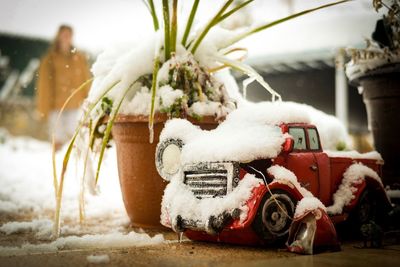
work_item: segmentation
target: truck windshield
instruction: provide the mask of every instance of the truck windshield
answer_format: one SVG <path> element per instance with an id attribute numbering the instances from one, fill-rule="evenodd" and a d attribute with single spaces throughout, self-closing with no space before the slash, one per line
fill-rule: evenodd
<path id="1" fill-rule="evenodd" d="M 293 137 L 294 143 L 294 147 L 292 147 L 296 150 L 306 150 L 306 141 L 304 129 L 299 127 L 290 127 L 289 130 L 289 134 Z"/>
<path id="2" fill-rule="evenodd" d="M 308 130 L 307 128 L 308 133 L 310 149 L 313 150 L 319 150 L 320 148 L 318 137 L 317 130 L 313 128 L 309 128 Z"/>

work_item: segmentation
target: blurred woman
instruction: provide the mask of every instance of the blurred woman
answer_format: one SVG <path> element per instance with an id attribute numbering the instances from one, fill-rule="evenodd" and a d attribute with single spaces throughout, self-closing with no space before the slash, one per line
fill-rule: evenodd
<path id="1" fill-rule="evenodd" d="M 53 42 L 48 51 L 41 60 L 38 74 L 37 87 L 37 109 L 40 115 L 44 120 L 48 120 L 50 136 L 54 130 L 56 146 L 58 148 L 70 138 L 73 134 L 78 121 L 78 109 L 87 95 L 90 85 L 88 85 L 76 95 L 72 99 L 67 106 L 60 118 L 57 129 L 54 129 L 57 116 L 63 105 L 72 92 L 91 77 L 87 62 L 85 55 L 77 51 L 72 43 L 73 33 L 73 29 L 69 26 L 65 25 L 61 25 Z"/>

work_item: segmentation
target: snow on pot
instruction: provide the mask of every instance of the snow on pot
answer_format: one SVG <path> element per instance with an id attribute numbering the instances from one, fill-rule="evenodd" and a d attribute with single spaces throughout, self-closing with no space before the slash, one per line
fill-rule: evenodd
<path id="1" fill-rule="evenodd" d="M 216 14 L 201 27 L 194 26 L 194 21 L 200 0 L 194 1 L 189 15 L 182 24 L 178 24 L 178 9 L 178 0 L 162 0 L 162 22 L 160 22 L 153 0 L 143 1 L 147 5 L 153 20 L 154 32 L 144 36 L 137 36 L 137 42 L 126 47 L 112 48 L 99 55 L 92 69 L 94 77 L 91 90 L 83 108 L 82 119 L 69 145 L 63 161 L 63 166 L 59 180 L 54 170 L 54 181 L 57 203 L 55 218 L 55 234 L 59 235 L 60 211 L 64 177 L 73 148 L 81 156 L 84 165 L 82 179 L 92 179 L 96 186 L 105 150 L 111 139 L 113 133 L 118 152 L 119 173 L 122 187 L 128 185 L 129 189 L 122 189 L 126 207 L 134 224 L 142 226 L 158 226 L 159 219 L 155 214 L 160 212 L 158 198 L 153 190 L 162 191 L 163 183 L 156 173 L 154 167 L 154 145 L 165 120 L 172 117 L 188 118 L 195 121 L 206 121 L 204 128 L 215 128 L 214 123 L 236 108 L 235 101 L 230 100 L 239 94 L 225 84 L 226 79 L 219 79 L 215 73 L 225 68 L 232 68 L 248 75 L 249 79 L 244 82 L 244 86 L 256 80 L 272 95 L 272 101 L 282 99 L 251 67 L 241 62 L 245 55 L 236 55 L 247 50 L 233 46 L 248 36 L 302 15 L 348 1 L 343 0 L 300 12 L 278 20 L 232 31 L 219 28 L 218 24 L 253 1 L 248 1 L 235 5 L 233 0 L 226 0 Z M 80 213 L 83 217 L 84 189 L 82 187 L 80 201 Z M 144 210 L 154 210 L 153 215 L 139 217 Z M 141 193 L 147 192 L 148 188 L 152 188 L 146 198 Z M 126 170 L 133 170 L 136 174 L 126 174 Z M 144 198 L 139 201 L 134 199 L 135 195 Z M 209 122 L 208 116 L 213 116 L 213 123 Z M 133 154 L 126 155 L 120 151 L 128 151 Z M 97 162 L 96 166 L 92 166 L 92 161 Z M 104 117 L 108 118 L 104 125 Z M 156 180 L 159 185 L 153 185 Z"/>

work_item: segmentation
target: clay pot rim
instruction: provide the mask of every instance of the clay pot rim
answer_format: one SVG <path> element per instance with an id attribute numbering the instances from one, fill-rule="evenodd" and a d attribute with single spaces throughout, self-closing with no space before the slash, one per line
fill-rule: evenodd
<path id="1" fill-rule="evenodd" d="M 148 123 L 148 115 L 136 115 L 118 114 L 113 124 L 118 123 L 131 123 L 144 122 Z M 218 123 L 224 119 L 219 119 L 218 121 L 216 116 L 204 116 L 199 120 L 196 119 L 192 117 L 189 116 L 181 119 L 186 119 L 191 122 L 193 123 L 212 124 Z M 163 123 L 170 119 L 174 119 L 165 114 L 166 113 L 156 113 L 154 117 L 154 123 Z M 108 120 L 108 117 L 104 119 Z"/>
<path id="2" fill-rule="evenodd" d="M 359 86 L 361 81 L 362 80 L 370 78 L 374 76 L 378 76 L 383 74 L 394 73 L 400 72 L 400 63 L 390 63 L 383 65 L 371 70 L 368 70 L 367 72 L 356 75 L 351 79 L 349 79 L 349 83 L 354 86 Z"/>

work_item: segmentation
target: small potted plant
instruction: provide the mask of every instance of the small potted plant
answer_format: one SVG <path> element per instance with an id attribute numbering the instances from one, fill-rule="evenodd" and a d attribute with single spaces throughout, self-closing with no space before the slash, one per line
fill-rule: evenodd
<path id="1" fill-rule="evenodd" d="M 185 19 L 178 11 L 178 0 L 160 0 L 162 12 L 157 12 L 154 0 L 144 1 L 148 8 L 152 17 L 154 31 L 134 46 L 117 53 L 113 50 L 105 52 L 98 57 L 92 69 L 94 76 L 93 84 L 83 108 L 83 113 L 78 127 L 67 148 L 59 180 L 54 166 L 54 183 L 57 202 L 55 220 L 55 235 L 59 234 L 60 213 L 63 184 L 71 153 L 75 148 L 82 157 L 83 167 L 82 180 L 87 175 L 93 174 L 94 183 L 97 182 L 105 150 L 112 136 L 115 141 L 118 155 L 118 168 L 124 203 L 133 225 L 143 227 L 159 227 L 161 198 L 165 184 L 157 172 L 154 164 L 155 152 L 159 134 L 166 120 L 173 117 L 187 118 L 204 129 L 215 128 L 217 122 L 237 106 L 230 98 L 223 80 L 217 78 L 214 74 L 224 68 L 232 68 L 248 75 L 250 80 L 259 82 L 272 96 L 273 101 L 281 98 L 253 69 L 236 58 L 234 54 L 246 50 L 235 46 L 238 42 L 251 35 L 302 15 L 347 1 L 340 1 L 300 12 L 281 19 L 253 27 L 240 29 L 235 31 L 224 30 L 217 25 L 255 0 L 249 0 L 234 4 L 234 0 L 226 0 L 211 19 L 195 31 L 194 21 L 201 0 L 194 0 L 189 15 Z M 81 188 L 80 213 L 83 219 L 84 188 Z M 93 160 L 97 161 L 94 171 L 89 171 Z"/>
<path id="2" fill-rule="evenodd" d="M 348 49 L 351 59 L 346 67 L 346 71 L 351 83 L 357 86 L 366 106 L 368 118 L 369 127 L 373 135 L 375 147 L 382 155 L 385 162 L 383 169 L 383 180 L 386 185 L 393 185 L 400 182 L 400 167 L 398 163 L 398 152 L 400 148 L 397 131 L 393 129 L 393 126 L 398 124 L 400 109 L 400 1 L 396 0 L 373 0 L 373 5 L 376 11 L 386 11 L 382 18 L 377 21 L 375 30 L 372 35 L 372 40 L 367 40 L 367 47 L 364 49 Z"/>

